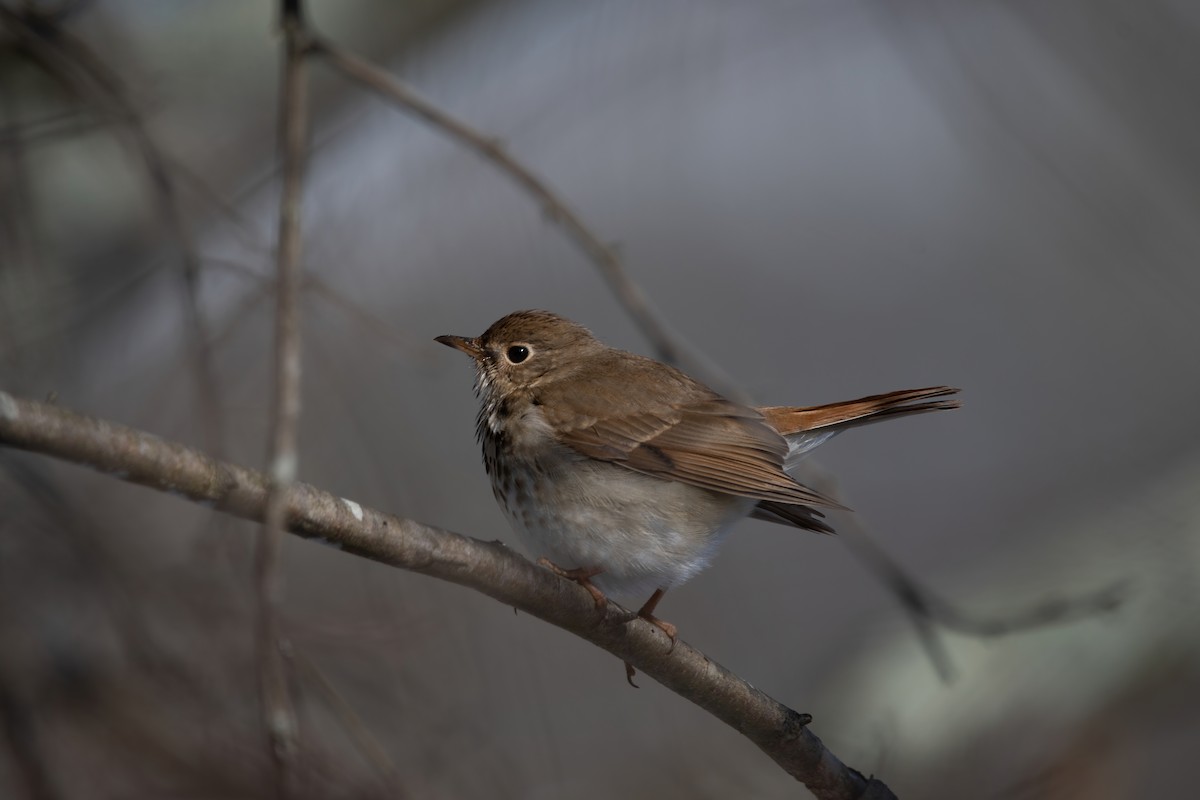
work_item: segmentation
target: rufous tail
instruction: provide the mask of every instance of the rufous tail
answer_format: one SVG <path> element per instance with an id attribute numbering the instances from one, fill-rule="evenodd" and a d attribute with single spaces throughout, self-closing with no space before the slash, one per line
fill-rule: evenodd
<path id="1" fill-rule="evenodd" d="M 921 402 L 958 393 L 956 388 L 943 386 L 899 391 L 831 404 L 807 407 L 763 407 L 758 409 L 764 416 L 769 424 L 785 436 L 802 432 L 833 429 L 842 430 L 891 418 L 960 407 L 960 402 L 952 400 L 938 400 L 930 402 Z"/>

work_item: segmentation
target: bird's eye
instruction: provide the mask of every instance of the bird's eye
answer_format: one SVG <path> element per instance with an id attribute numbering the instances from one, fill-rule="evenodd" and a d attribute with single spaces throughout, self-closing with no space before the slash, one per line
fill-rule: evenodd
<path id="1" fill-rule="evenodd" d="M 514 364 L 518 364 L 526 360 L 530 354 L 529 348 L 523 345 L 513 345 L 507 349 L 506 354 L 508 361 Z"/>

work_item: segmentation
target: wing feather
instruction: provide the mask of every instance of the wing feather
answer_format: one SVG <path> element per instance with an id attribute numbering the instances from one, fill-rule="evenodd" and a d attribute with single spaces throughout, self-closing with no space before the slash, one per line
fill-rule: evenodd
<path id="1" fill-rule="evenodd" d="M 568 390 L 557 384 L 541 387 L 540 408 L 561 443 L 588 457 L 610 462 L 641 473 L 717 491 L 775 503 L 815 505 L 840 508 L 840 504 L 798 483 L 783 470 L 789 443 L 766 422 L 761 412 L 725 399 L 681 373 L 652 361 L 660 391 L 626 392 L 618 397 L 611 395 L 613 385 L 626 389 L 649 367 L 638 358 L 622 352 L 623 358 L 593 365 L 591 371 L 572 376 Z"/>
<path id="2" fill-rule="evenodd" d="M 829 524 L 824 522 L 821 512 L 808 506 L 800 505 L 786 505 L 762 500 L 753 510 L 750 515 L 752 518 L 792 527 L 823 533 L 834 534 L 834 530 Z"/>

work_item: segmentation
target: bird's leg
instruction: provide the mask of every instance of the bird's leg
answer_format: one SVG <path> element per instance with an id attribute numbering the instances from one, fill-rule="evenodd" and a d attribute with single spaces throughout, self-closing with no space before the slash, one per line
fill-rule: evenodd
<path id="1" fill-rule="evenodd" d="M 604 609 L 608 602 L 607 597 L 589 580 L 603 572 L 603 568 L 583 568 L 565 569 L 555 564 L 545 557 L 540 557 L 537 563 L 559 576 L 577 583 L 591 594 L 597 609 Z"/>
<path id="2" fill-rule="evenodd" d="M 666 588 L 658 588 L 638 611 L 636 615 L 662 630 L 668 637 L 671 643 L 668 653 L 672 652 L 677 642 L 678 634 L 677 627 L 671 623 L 667 622 L 656 617 L 652 613 L 665 593 Z M 633 688 L 639 688 L 633 680 L 636 674 L 636 670 L 629 662 L 625 662 L 626 679 Z"/>
<path id="3" fill-rule="evenodd" d="M 666 588 L 658 588 L 638 611 L 637 616 L 656 626 L 666 634 L 671 643 L 670 653 L 674 649 L 678 636 L 677 626 L 653 616 L 653 612 L 659 602 L 665 594 Z"/>

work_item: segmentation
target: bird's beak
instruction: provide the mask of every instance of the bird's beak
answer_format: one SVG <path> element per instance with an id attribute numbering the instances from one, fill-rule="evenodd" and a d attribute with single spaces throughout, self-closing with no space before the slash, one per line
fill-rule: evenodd
<path id="1" fill-rule="evenodd" d="M 477 361 L 483 357 L 484 353 L 477 338 L 470 338 L 452 335 L 443 335 L 435 338 L 435 341 L 458 350 L 470 356 Z"/>

